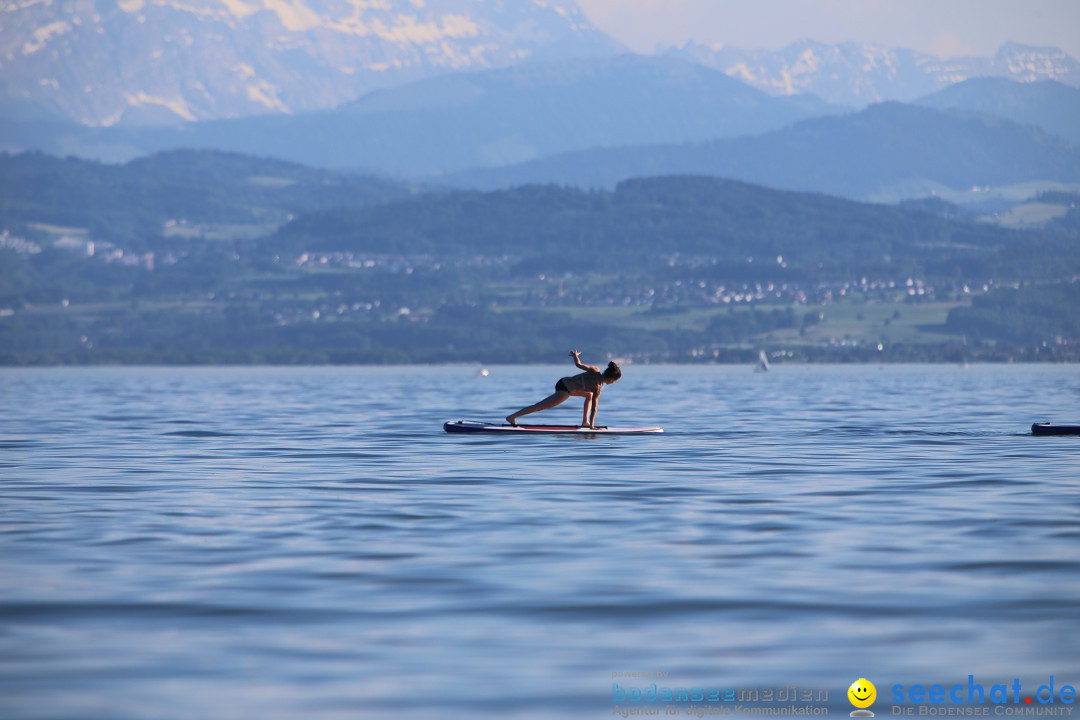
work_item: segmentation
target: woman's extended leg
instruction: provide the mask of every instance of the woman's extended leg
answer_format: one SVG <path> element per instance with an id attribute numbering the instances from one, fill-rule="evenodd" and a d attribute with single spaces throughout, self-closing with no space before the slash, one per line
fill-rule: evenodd
<path id="1" fill-rule="evenodd" d="M 530 414 L 557 406 L 564 402 L 571 397 L 571 394 L 563 391 L 557 391 L 539 402 L 522 409 L 506 417 L 507 422 L 512 425 L 516 425 L 516 419 L 521 416 Z"/>

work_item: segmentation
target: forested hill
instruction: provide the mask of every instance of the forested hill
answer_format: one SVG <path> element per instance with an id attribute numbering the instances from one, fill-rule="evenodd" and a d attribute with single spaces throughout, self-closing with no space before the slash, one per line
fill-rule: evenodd
<path id="1" fill-rule="evenodd" d="M 1020 233 L 985 224 L 948 220 L 932 214 L 814 194 L 773 190 L 736 181 L 684 176 L 633 180 L 619 184 L 613 191 L 590 191 L 550 186 L 530 186 L 487 193 L 464 191 L 424 197 L 368 208 L 343 208 L 308 214 L 282 227 L 272 242 L 281 249 L 342 250 L 366 253 L 545 257 L 553 270 L 581 272 L 641 265 L 641 259 L 670 255 L 703 256 L 727 266 L 736 277 L 773 275 L 782 263 L 788 276 L 818 277 L 864 273 L 892 275 L 916 271 L 963 276 L 1044 272 L 1034 267 L 1051 261 L 1038 248 L 1063 242 L 1055 233 Z"/>
<path id="2" fill-rule="evenodd" d="M 921 210 L 869 204 L 706 177 L 678 176 L 627 181 L 607 192 L 537 185 L 489 193 L 463 191 L 416 194 L 406 187 L 236 156 L 182 152 L 116 167 L 30 155 L 0 159 L 0 364 L 97 363 L 279 363 L 448 361 L 523 362 L 563 356 L 567 347 L 595 347 L 601 352 L 642 360 L 752 360 L 763 346 L 776 358 L 864 360 L 1009 359 L 1077 360 L 1080 356 L 1075 297 L 1080 268 L 1079 197 L 1065 193 L 1043 194 L 1029 204 L 1051 219 L 1042 229 L 1024 231 L 942 217 L 950 209 L 928 204 Z"/>
<path id="3" fill-rule="evenodd" d="M 213 151 L 183 150 L 160 153 L 119 166 L 69 157 L 60 159 L 39 153 L 0 154 L 0 228 L 16 231 L 29 222 L 87 228 L 96 240 L 141 245 L 161 234 L 164 222 L 182 220 L 190 224 L 248 224 L 252 233 L 269 232 L 295 214 L 345 205 L 356 207 L 407 196 L 408 191 L 404 184 L 314 169 L 284 161 Z"/>

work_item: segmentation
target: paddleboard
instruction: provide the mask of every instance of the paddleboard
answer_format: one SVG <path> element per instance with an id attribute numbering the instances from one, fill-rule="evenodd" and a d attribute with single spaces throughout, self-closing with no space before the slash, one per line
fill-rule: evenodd
<path id="1" fill-rule="evenodd" d="M 1045 436 L 1058 435 L 1080 435 L 1080 425 L 1057 425 L 1050 423 L 1034 423 L 1031 428 L 1033 435 Z"/>
<path id="2" fill-rule="evenodd" d="M 498 424 L 472 420 L 458 420 L 444 422 L 444 430 L 449 433 L 546 434 L 631 434 L 662 433 L 664 428 L 658 427 L 613 427 L 599 426 L 593 429 L 576 426 L 556 425 L 520 425 Z"/>

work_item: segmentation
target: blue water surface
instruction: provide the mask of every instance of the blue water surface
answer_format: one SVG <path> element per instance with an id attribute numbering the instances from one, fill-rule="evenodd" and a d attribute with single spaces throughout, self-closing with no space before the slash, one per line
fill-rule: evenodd
<path id="1" fill-rule="evenodd" d="M 777 366 L 763 374 L 746 367 L 627 366 L 623 380 L 604 391 L 598 420 L 605 425 L 664 425 L 658 436 L 489 437 L 444 434 L 444 419 L 495 419 L 547 395 L 565 367 L 475 367 L 6 369 L 0 373 L 0 717 L 7 719 L 486 718 L 612 717 L 612 685 L 647 685 L 613 673 L 662 670 L 669 685 L 827 687 L 834 713 L 850 710 L 843 692 L 858 677 L 875 679 L 881 703 L 894 683 L 1012 682 L 1080 682 L 1080 437 L 1032 438 L 1032 421 L 1080 422 L 1080 368 L 1073 366 Z M 579 399 L 534 418 L 569 424 L 581 419 Z"/>

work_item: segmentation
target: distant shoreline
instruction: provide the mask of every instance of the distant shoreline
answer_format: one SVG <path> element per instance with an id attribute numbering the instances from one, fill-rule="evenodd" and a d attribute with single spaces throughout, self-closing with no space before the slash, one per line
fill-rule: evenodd
<path id="1" fill-rule="evenodd" d="M 244 362 L 207 360 L 150 362 L 134 359 L 129 361 L 67 362 L 33 362 L 17 363 L 0 361 L 0 369 L 70 369 L 93 368 L 262 368 L 383 368 L 406 367 L 456 367 L 478 369 L 496 367 L 554 367 L 560 365 L 555 361 L 532 360 L 487 362 L 463 360 L 434 361 L 430 360 L 403 360 L 388 362 L 343 362 L 298 360 L 294 362 Z M 1080 365 L 1080 356 L 1074 353 L 1067 357 L 1048 356 L 1044 357 L 1033 354 L 1003 359 L 976 357 L 964 360 L 943 358 L 859 359 L 847 356 L 807 359 L 769 358 L 770 365 L 773 369 L 785 367 L 877 365 L 901 366 L 907 365 L 960 366 L 1044 365 Z M 714 360 L 665 358 L 624 362 L 630 366 L 737 367 L 741 366 L 756 367 L 756 356 L 750 359 L 719 361 Z"/>

